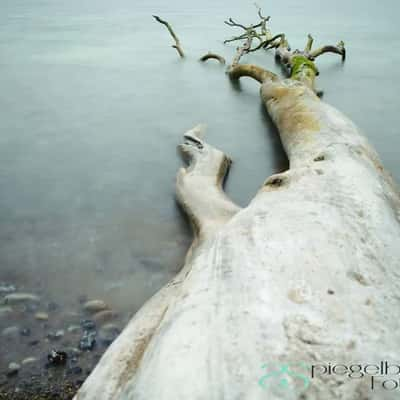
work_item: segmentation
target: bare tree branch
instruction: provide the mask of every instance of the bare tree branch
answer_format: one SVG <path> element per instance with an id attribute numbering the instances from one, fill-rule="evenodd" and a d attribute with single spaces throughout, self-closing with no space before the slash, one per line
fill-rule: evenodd
<path id="1" fill-rule="evenodd" d="M 256 2 L 255 5 L 258 10 L 258 15 L 261 20 L 261 36 L 262 34 L 265 38 L 267 40 L 271 34 L 272 33 L 268 30 L 266 25 L 270 18 L 270 16 L 264 17 L 262 14 L 261 8 Z"/>
<path id="2" fill-rule="evenodd" d="M 274 81 L 279 80 L 279 77 L 275 74 L 269 71 L 252 64 L 237 64 L 231 66 L 228 72 L 230 78 L 234 80 L 238 80 L 240 78 L 244 76 L 250 77 L 256 80 L 261 83 L 266 82 L 264 81 L 270 80 Z"/>
<path id="3" fill-rule="evenodd" d="M 240 40 L 246 39 L 248 35 L 246 34 L 248 33 L 245 33 L 239 36 L 233 37 L 231 39 L 227 39 L 223 42 L 224 44 L 235 41 Z"/>
<path id="4" fill-rule="evenodd" d="M 314 39 L 313 38 L 309 33 L 308 36 L 308 40 L 304 50 L 304 53 L 310 53 L 311 51 Z"/>
<path id="5" fill-rule="evenodd" d="M 237 23 L 231 18 L 229 18 L 229 20 L 223 22 L 229 26 L 235 27 L 239 27 L 245 30 L 249 29 L 245 26 L 241 24 Z"/>
<path id="6" fill-rule="evenodd" d="M 199 61 L 204 62 L 210 59 L 215 59 L 219 61 L 220 63 L 224 65 L 226 63 L 225 58 L 215 53 L 212 53 L 210 52 L 202 56 L 199 60 Z"/>
<path id="7" fill-rule="evenodd" d="M 279 46 L 281 42 L 276 40 L 281 39 L 285 37 L 285 35 L 283 34 L 278 34 L 268 39 L 263 41 L 257 46 L 249 50 L 249 52 L 253 52 L 258 50 L 262 48 L 267 49 L 275 48 Z"/>
<path id="8" fill-rule="evenodd" d="M 171 46 L 176 49 L 181 58 L 185 57 L 184 56 L 184 53 L 182 47 L 181 47 L 179 39 L 173 30 L 170 24 L 166 21 L 160 18 L 159 16 L 153 15 L 156 21 L 166 26 L 166 27 L 173 38 L 176 44 Z"/>
<path id="9" fill-rule="evenodd" d="M 232 66 L 234 66 L 238 64 L 242 56 L 250 51 L 253 38 L 250 31 L 248 31 L 247 39 L 245 43 L 241 47 L 237 47 L 237 52 L 235 57 L 232 62 Z"/>
<path id="10" fill-rule="evenodd" d="M 342 56 L 342 61 L 345 61 L 346 57 L 346 52 L 343 41 L 341 41 L 335 46 L 329 45 L 321 47 L 310 53 L 311 60 L 312 59 L 314 59 L 325 53 L 333 53 L 338 54 Z"/>

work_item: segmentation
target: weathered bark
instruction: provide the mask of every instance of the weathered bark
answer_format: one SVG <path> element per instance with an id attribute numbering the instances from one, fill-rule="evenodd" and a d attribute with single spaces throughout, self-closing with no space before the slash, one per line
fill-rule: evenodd
<path id="1" fill-rule="evenodd" d="M 265 363 L 277 371 L 282 364 L 299 363 L 378 364 L 382 359 L 398 364 L 400 335 L 398 328 L 400 277 L 400 195 L 390 176 L 384 169 L 375 151 L 358 129 L 345 115 L 319 99 L 313 89 L 316 70 L 309 58 L 292 61 L 291 78 L 285 79 L 253 65 L 235 65 L 230 70 L 231 79 L 249 76 L 261 82 L 261 97 L 278 130 L 290 162 L 290 170 L 269 177 L 247 207 L 240 209 L 223 193 L 222 183 L 230 163 L 226 155 L 204 142 L 197 128 L 187 133 L 181 149 L 188 157 L 188 167 L 180 170 L 177 179 L 177 195 L 193 226 L 195 237 L 180 274 L 144 306 L 108 350 L 76 396 L 76 400 L 272 400 L 276 399 L 305 400 L 353 400 L 398 398 L 397 391 L 371 391 L 367 380 L 327 374 L 315 377 L 307 388 L 293 375 L 284 375 L 290 386 L 282 389 L 278 380 L 265 386 Z M 311 51 L 310 38 L 305 51 Z M 281 47 L 283 57 L 288 49 Z"/>

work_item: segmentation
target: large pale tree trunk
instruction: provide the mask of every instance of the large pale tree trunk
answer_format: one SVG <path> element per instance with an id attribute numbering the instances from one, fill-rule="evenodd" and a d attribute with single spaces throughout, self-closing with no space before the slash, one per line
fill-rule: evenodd
<path id="1" fill-rule="evenodd" d="M 400 313 L 400 197 L 390 176 L 384 169 L 375 151 L 353 123 L 339 111 L 319 99 L 313 91 L 313 69 L 300 71 L 301 79 L 281 79 L 254 66 L 238 65 L 229 72 L 234 80 L 247 74 L 261 82 L 261 97 L 278 129 L 290 162 L 290 170 L 268 177 L 248 206 L 242 209 L 233 204 L 222 191 L 222 183 L 230 162 L 227 156 L 203 141 L 197 128 L 187 133 L 182 149 L 190 158 L 188 167 L 179 171 L 177 181 L 177 194 L 194 227 L 195 238 L 180 274 L 145 304 L 105 354 L 76 396 L 76 400 L 203 400 L 327 399 L 356 400 L 398 398 L 399 391 L 371 390 L 367 379 L 351 379 L 346 376 L 318 374 L 307 387 L 297 374 L 285 374 L 289 385 L 283 389 L 279 382 L 263 380 L 267 373 L 287 364 L 357 363 L 370 364 L 386 360 L 396 363 L 400 360 L 400 332 L 398 328 Z M 297 369 L 298 374 L 306 375 L 305 369 Z"/>

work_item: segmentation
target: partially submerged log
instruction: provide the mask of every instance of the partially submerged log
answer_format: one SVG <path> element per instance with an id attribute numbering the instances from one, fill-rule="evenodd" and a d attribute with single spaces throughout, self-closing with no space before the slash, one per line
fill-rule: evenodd
<path id="1" fill-rule="evenodd" d="M 181 272 L 151 299 L 133 318 L 119 337 L 110 347 L 76 396 L 75 400 L 240 400 L 326 400 L 395 399 L 396 391 L 381 390 L 372 394 L 368 379 L 351 379 L 346 376 L 320 373 L 307 386 L 297 373 L 285 374 L 286 386 L 282 387 L 280 379 L 267 381 L 266 363 L 273 372 L 288 364 L 378 364 L 382 359 L 398 364 L 400 335 L 398 328 L 400 277 L 400 196 L 397 187 L 382 165 L 375 151 L 355 125 L 338 110 L 320 100 L 313 89 L 317 69 L 307 56 L 289 54 L 290 78 L 284 79 L 258 66 L 237 64 L 232 66 L 229 73 L 233 80 L 248 75 L 261 83 L 261 97 L 278 130 L 290 162 L 289 170 L 267 178 L 249 205 L 242 209 L 233 203 L 222 190 L 222 183 L 230 165 L 229 157 L 203 140 L 200 127 L 187 132 L 181 149 L 188 159 L 188 166 L 179 170 L 176 185 L 178 200 L 192 222 L 194 239 Z M 283 59 L 290 50 L 282 42 L 278 48 Z M 305 50 L 311 52 L 310 38 Z"/>

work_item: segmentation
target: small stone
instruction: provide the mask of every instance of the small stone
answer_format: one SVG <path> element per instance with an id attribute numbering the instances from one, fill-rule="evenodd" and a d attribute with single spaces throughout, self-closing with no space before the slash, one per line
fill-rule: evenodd
<path id="1" fill-rule="evenodd" d="M 10 337 L 18 335 L 19 331 L 19 328 L 16 326 L 10 326 L 12 327 L 8 327 L 2 330 L 2 336 L 9 337 Z"/>
<path id="2" fill-rule="evenodd" d="M 102 344 L 107 347 L 114 341 L 119 334 L 120 333 L 120 329 L 116 326 L 112 324 L 107 324 L 100 329 L 99 333 L 99 337 Z"/>
<path id="3" fill-rule="evenodd" d="M 47 338 L 51 340 L 58 340 L 62 338 L 64 336 L 65 332 L 64 330 L 59 330 L 55 332 L 51 331 L 47 334 Z"/>
<path id="4" fill-rule="evenodd" d="M 82 320 L 81 323 L 81 327 L 85 330 L 94 330 L 96 329 L 96 325 L 94 321 L 90 320 Z"/>
<path id="5" fill-rule="evenodd" d="M 93 319 L 96 323 L 101 324 L 116 318 L 117 314 L 117 313 L 111 310 L 103 310 L 105 311 L 101 311 L 93 315 Z"/>
<path id="6" fill-rule="evenodd" d="M 8 370 L 7 374 L 8 376 L 12 376 L 17 375 L 21 367 L 20 364 L 13 362 L 11 362 L 8 366 Z"/>
<path id="7" fill-rule="evenodd" d="M 333 295 L 335 293 L 334 290 L 330 289 L 328 289 L 327 292 L 328 294 Z"/>
<path id="8" fill-rule="evenodd" d="M 35 319 L 36 319 L 40 321 L 47 321 L 49 317 L 47 313 L 43 312 L 38 312 L 36 313 L 35 314 Z"/>
<path id="9" fill-rule="evenodd" d="M 52 350 L 50 354 L 48 356 L 48 360 L 50 365 L 65 365 L 67 360 L 67 353 L 60 351 Z"/>
<path id="10" fill-rule="evenodd" d="M 27 293 L 11 293 L 13 294 L 5 295 L 4 300 L 5 304 L 15 304 L 23 302 L 39 302 L 40 300 L 39 296 L 33 294 Z"/>
<path id="11" fill-rule="evenodd" d="M 68 327 L 67 330 L 67 331 L 71 333 L 75 333 L 79 331 L 80 331 L 81 327 L 80 329 L 80 326 L 76 325 L 72 325 Z"/>
<path id="12" fill-rule="evenodd" d="M 35 346 L 41 342 L 38 340 L 33 340 L 28 343 L 30 346 Z"/>
<path id="13" fill-rule="evenodd" d="M 108 308 L 107 304 L 104 301 L 100 300 L 90 300 L 92 301 L 87 301 L 83 306 L 84 310 L 90 313 L 96 313 L 105 310 L 109 309 Z"/>
<path id="14" fill-rule="evenodd" d="M 85 331 L 79 343 L 79 349 L 83 350 L 84 351 L 89 351 L 93 349 L 96 343 L 96 332 L 94 331 Z"/>
<path id="15" fill-rule="evenodd" d="M 12 308 L 7 306 L 2 306 L 4 307 L 0 307 L 0 318 L 7 317 L 13 312 L 13 310 Z"/>
<path id="16" fill-rule="evenodd" d="M 28 364 L 35 363 L 39 360 L 38 359 L 34 357 L 28 357 L 23 360 L 21 364 L 24 365 Z"/>
<path id="17" fill-rule="evenodd" d="M 31 332 L 30 328 L 22 328 L 20 331 L 20 335 L 23 336 L 30 336 Z"/>
<path id="18" fill-rule="evenodd" d="M 9 293 L 15 292 L 16 290 L 15 286 L 10 284 L 11 285 L 9 285 L 2 283 L 0 285 L 0 294 Z"/>
<path id="19" fill-rule="evenodd" d="M 101 331 L 106 332 L 117 332 L 119 334 L 121 330 L 120 329 L 117 325 L 112 323 L 107 323 L 109 324 L 106 324 L 101 327 Z"/>

